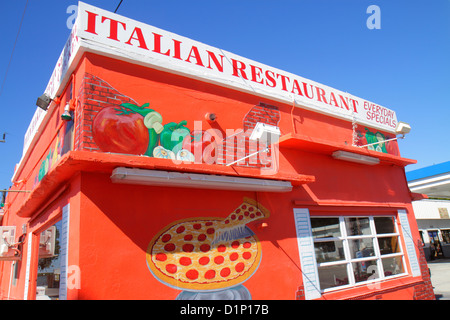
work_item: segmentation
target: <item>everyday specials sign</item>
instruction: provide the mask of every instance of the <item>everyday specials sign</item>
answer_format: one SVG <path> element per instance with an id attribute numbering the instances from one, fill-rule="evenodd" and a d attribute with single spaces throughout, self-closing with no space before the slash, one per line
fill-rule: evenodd
<path id="1" fill-rule="evenodd" d="M 78 8 L 78 16 L 74 27 L 76 31 L 76 37 L 72 37 L 81 46 L 91 51 L 162 70 L 247 92 L 312 110 L 318 112 L 352 121 L 390 132 L 394 132 L 397 125 L 397 119 L 394 111 L 352 95 L 295 75 L 204 44 L 160 29 L 80 2 Z"/>

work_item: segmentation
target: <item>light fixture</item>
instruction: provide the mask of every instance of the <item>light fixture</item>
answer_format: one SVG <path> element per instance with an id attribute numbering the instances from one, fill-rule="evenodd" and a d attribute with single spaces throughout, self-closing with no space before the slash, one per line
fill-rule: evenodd
<path id="1" fill-rule="evenodd" d="M 249 139 L 254 141 L 258 140 L 260 142 L 265 143 L 269 145 L 270 144 L 277 143 L 281 134 L 279 128 L 276 126 L 270 125 L 265 123 L 257 122 L 255 127 L 252 132 L 249 138 Z"/>
<path id="2" fill-rule="evenodd" d="M 277 192 L 288 192 L 292 190 L 292 182 L 286 181 L 239 177 L 190 173 L 171 172 L 167 171 L 141 169 L 133 168 L 117 167 L 113 171 L 111 177 L 111 182 L 116 183 L 137 184 L 155 186 L 195 188 L 222 190 L 258 191 Z"/>
<path id="3" fill-rule="evenodd" d="M 370 165 L 374 165 L 379 164 L 380 160 L 378 158 L 362 155 L 355 153 L 340 150 L 338 151 L 333 152 L 332 157 L 336 159 L 348 161 L 353 162 Z"/>
<path id="4" fill-rule="evenodd" d="M 50 104 L 52 100 L 49 96 L 44 93 L 37 99 L 36 105 L 42 109 L 46 111 L 48 109 L 48 105 Z"/>
<path id="5" fill-rule="evenodd" d="M 64 112 L 61 116 L 61 119 L 65 121 L 70 121 L 72 120 L 72 116 L 70 112 L 70 106 L 69 102 L 65 105 Z"/>
<path id="6" fill-rule="evenodd" d="M 396 128 L 396 133 L 398 134 L 402 134 L 403 136 L 411 131 L 411 127 L 408 123 L 402 122 L 398 122 L 398 124 Z"/>
<path id="7" fill-rule="evenodd" d="M 264 123 L 258 122 L 257 123 L 250 136 L 249 139 L 253 141 L 258 141 L 259 143 L 263 143 L 267 145 L 267 147 L 246 156 L 237 160 L 227 164 L 226 166 L 230 166 L 241 161 L 253 156 L 261 152 L 269 152 L 269 147 L 270 145 L 278 142 L 281 134 L 279 128 L 275 126 Z"/>

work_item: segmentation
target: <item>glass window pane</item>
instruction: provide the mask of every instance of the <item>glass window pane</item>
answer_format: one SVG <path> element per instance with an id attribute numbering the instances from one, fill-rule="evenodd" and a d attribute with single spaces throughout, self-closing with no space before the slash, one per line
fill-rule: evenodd
<path id="1" fill-rule="evenodd" d="M 351 257 L 353 259 L 357 258 L 361 258 L 373 256 L 375 255 L 373 243 L 373 239 L 371 238 L 365 238 L 363 239 L 349 240 L 349 245 Z"/>
<path id="2" fill-rule="evenodd" d="M 395 222 L 393 217 L 374 217 L 375 226 L 377 234 L 391 233 L 395 233 L 395 227 L 394 222 Z"/>
<path id="3" fill-rule="evenodd" d="M 322 290 L 323 289 L 339 286 L 345 285 L 349 283 L 348 278 L 347 272 L 347 268 L 346 264 L 341 264 L 343 265 L 338 265 L 322 267 L 318 268 L 320 286 Z"/>
<path id="4" fill-rule="evenodd" d="M 379 278 L 376 260 L 369 260 L 371 261 L 355 262 L 352 263 L 355 280 L 355 282 L 359 282 L 376 279 Z"/>
<path id="5" fill-rule="evenodd" d="M 450 230 L 441 230 L 443 240 L 445 244 L 450 244 Z"/>
<path id="6" fill-rule="evenodd" d="M 420 239 L 421 237 L 422 244 L 424 244 L 423 231 L 419 231 Z"/>
<path id="7" fill-rule="evenodd" d="M 314 238 L 340 237 L 341 236 L 339 224 L 339 218 L 311 218 L 311 222 L 313 238 Z"/>
<path id="8" fill-rule="evenodd" d="M 347 233 L 348 236 L 363 235 L 370 235 L 371 233 L 369 221 L 369 218 L 365 217 L 363 218 L 345 218 L 345 221 Z"/>
<path id="9" fill-rule="evenodd" d="M 384 275 L 387 276 L 395 275 L 404 273 L 404 269 L 401 256 L 397 256 L 399 257 L 382 258 L 382 263 L 384 271 Z"/>
<path id="10" fill-rule="evenodd" d="M 382 255 L 395 253 L 399 253 L 400 249 L 397 235 L 392 237 L 386 237 L 378 238 L 378 242 L 380 250 L 380 254 Z"/>
<path id="11" fill-rule="evenodd" d="M 328 241 L 324 242 L 317 242 L 314 244 L 315 248 L 316 261 L 319 263 L 343 260 L 345 259 L 343 247 L 343 241 Z"/>
<path id="12" fill-rule="evenodd" d="M 36 285 L 36 300 L 55 300 L 59 299 L 60 272 L 61 264 L 61 260 L 59 255 L 61 230 L 62 222 L 60 221 L 40 234 L 39 247 L 38 269 Z"/>

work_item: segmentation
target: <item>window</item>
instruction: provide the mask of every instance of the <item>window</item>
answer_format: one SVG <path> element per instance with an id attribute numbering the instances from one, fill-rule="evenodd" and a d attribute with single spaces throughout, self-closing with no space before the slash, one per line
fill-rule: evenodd
<path id="1" fill-rule="evenodd" d="M 40 233 L 39 240 L 39 250 L 38 271 L 36 285 L 36 300 L 54 300 L 59 299 L 60 273 L 61 273 L 60 244 L 61 226 L 62 222 L 58 220 L 58 222 L 46 230 Z"/>
<path id="2" fill-rule="evenodd" d="M 320 287 L 323 290 L 349 285 L 353 285 L 379 279 L 383 279 L 405 273 L 403 254 L 400 244 L 396 221 L 394 217 L 388 216 L 342 217 L 324 217 L 312 216 L 311 221 L 311 228 L 314 241 L 314 248 L 318 271 Z"/>
<path id="3" fill-rule="evenodd" d="M 450 230 L 441 230 L 442 238 L 443 238 L 443 242 L 446 244 L 450 244 Z"/>

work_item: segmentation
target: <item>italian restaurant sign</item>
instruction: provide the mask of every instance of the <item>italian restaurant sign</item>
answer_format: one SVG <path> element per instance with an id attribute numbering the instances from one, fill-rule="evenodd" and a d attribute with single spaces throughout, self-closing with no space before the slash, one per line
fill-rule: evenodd
<path id="1" fill-rule="evenodd" d="M 62 79 L 76 53 L 75 50 L 94 52 L 126 61 L 189 77 L 261 96 L 343 119 L 393 133 L 397 125 L 397 119 L 394 111 L 371 102 L 304 78 L 245 58 L 231 53 L 160 29 L 80 2 L 78 8 L 78 18 L 65 49 L 67 53 L 62 55 L 47 89 L 47 93 L 53 98 L 58 86 L 58 81 Z"/>

